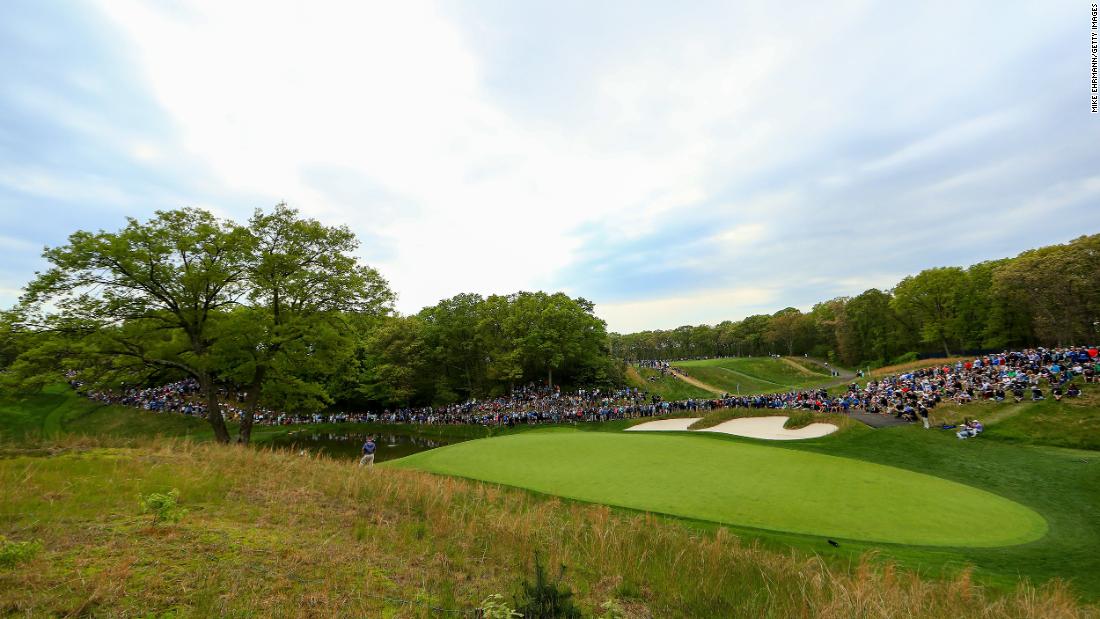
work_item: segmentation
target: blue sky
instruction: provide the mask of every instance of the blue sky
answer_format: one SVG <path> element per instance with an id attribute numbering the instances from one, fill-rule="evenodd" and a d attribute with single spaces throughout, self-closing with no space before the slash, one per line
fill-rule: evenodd
<path id="1" fill-rule="evenodd" d="M 283 200 L 324 221 L 350 225 L 363 240 L 362 258 L 382 271 L 399 295 L 398 309 L 409 313 L 459 292 L 506 293 L 522 289 L 559 289 L 591 299 L 612 330 L 628 331 L 734 319 L 890 285 L 923 268 L 993 259 L 1100 231 L 1100 118 L 1089 113 L 1088 10 L 1083 3 L 927 2 L 746 3 L 590 2 L 130 2 L 9 1 L 0 4 L 0 305 L 10 305 L 41 262 L 39 253 L 78 229 L 118 228 L 127 216 L 144 217 L 159 209 L 198 205 L 235 219 Z"/>

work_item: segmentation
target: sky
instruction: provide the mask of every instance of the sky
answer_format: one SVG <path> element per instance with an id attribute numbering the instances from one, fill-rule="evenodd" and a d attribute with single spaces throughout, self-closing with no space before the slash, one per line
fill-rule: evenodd
<path id="1" fill-rule="evenodd" d="M 397 310 L 408 314 L 458 293 L 506 294 L 520 290 L 559 290 L 591 300 L 611 331 L 625 332 L 733 320 L 891 285 L 927 267 L 969 264 L 1100 232 L 1100 115 L 1091 114 L 1088 2 L 732 2 L 555 1 L 223 2 L 5 0 L 0 5 L 0 307 L 11 306 L 36 270 L 45 268 L 41 248 L 60 245 L 74 230 L 114 230 L 156 211 L 194 205 L 238 221 L 282 201 L 328 224 L 346 224 L 359 235 L 361 259 L 382 272 L 398 295 Z"/>

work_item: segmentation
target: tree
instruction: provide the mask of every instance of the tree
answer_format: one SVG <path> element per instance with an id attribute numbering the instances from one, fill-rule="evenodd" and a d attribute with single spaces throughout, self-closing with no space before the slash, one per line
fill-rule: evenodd
<path id="1" fill-rule="evenodd" d="M 159 211 L 144 224 L 131 217 L 120 232 L 75 232 L 63 247 L 45 249 L 44 256 L 52 267 L 29 284 L 19 306 L 23 327 L 62 335 L 84 378 L 98 379 L 113 375 L 133 376 L 172 369 L 197 379 L 205 401 L 206 417 L 218 441 L 230 441 L 220 403 L 211 353 L 219 335 L 215 324 L 221 312 L 246 297 L 249 260 L 255 241 L 247 229 L 202 210 L 190 209 Z"/>
<path id="2" fill-rule="evenodd" d="M 218 441 L 227 442 L 230 438 L 218 396 L 222 383 L 244 388 L 248 393 L 239 426 L 238 441 L 249 442 L 254 413 L 259 402 L 297 410 L 316 410 L 332 402 L 326 387 L 332 373 L 355 349 L 348 316 L 386 315 L 394 296 L 376 270 L 360 265 L 351 254 L 358 244 L 350 230 L 299 218 L 297 212 L 280 204 L 268 215 L 258 210 L 247 228 L 197 209 L 161 211 L 144 223 L 132 218 L 121 232 L 74 232 L 67 245 L 44 252 L 52 267 L 28 286 L 19 309 L 26 327 L 62 337 L 45 340 L 34 354 L 24 354 L 23 375 L 31 375 L 32 360 L 45 358 L 42 353 L 64 342 L 66 362 L 81 371 L 81 380 L 94 385 L 117 386 L 170 377 L 165 370 L 193 377 L 200 383 L 208 420 Z"/>
<path id="3" fill-rule="evenodd" d="M 893 305 L 899 316 L 917 332 L 925 343 L 941 345 L 947 357 L 951 355 L 950 342 L 959 343 L 959 298 L 966 285 L 966 273 L 959 267 L 943 267 L 924 270 L 917 275 L 904 278 L 894 289 Z"/>
<path id="4" fill-rule="evenodd" d="M 994 291 L 999 298 L 1013 305 L 1027 310 L 1036 334 L 1042 342 L 1060 345 L 1085 342 L 1097 336 L 1096 326 L 1100 318 L 1100 235 L 1082 236 L 1065 245 L 1056 245 L 1024 252 L 996 270 L 993 276 Z"/>
<path id="5" fill-rule="evenodd" d="M 461 392 L 470 398 L 480 387 L 484 370 L 484 351 L 479 347 L 477 339 L 479 324 L 479 306 L 485 301 L 479 294 L 461 294 L 424 309 L 419 314 L 425 326 L 426 344 L 430 357 L 438 363 L 437 376 L 438 390 L 446 400 L 457 399 L 449 394 Z"/>
<path id="6" fill-rule="evenodd" d="M 240 422 L 238 441 L 248 443 L 256 409 L 266 391 L 284 405 L 293 402 L 296 409 L 318 409 L 333 402 L 324 386 L 327 378 L 322 370 L 305 375 L 310 363 L 324 362 L 324 367 L 334 367 L 342 363 L 342 356 L 353 355 L 355 342 L 348 315 L 381 317 L 391 312 L 394 295 L 377 270 L 360 264 L 353 254 L 360 243 L 346 226 L 332 227 L 299 216 L 298 211 L 279 203 L 270 214 L 257 209 L 250 222 L 254 250 L 249 257 L 247 275 L 249 310 L 234 313 L 237 319 L 228 330 L 238 336 L 221 339 L 235 344 L 229 354 L 235 361 L 223 374 L 244 387 L 247 396 Z"/>

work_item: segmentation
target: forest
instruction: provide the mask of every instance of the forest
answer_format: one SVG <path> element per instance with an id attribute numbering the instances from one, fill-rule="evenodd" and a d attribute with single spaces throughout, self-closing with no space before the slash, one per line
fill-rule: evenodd
<path id="1" fill-rule="evenodd" d="M 682 326 L 675 329 L 609 335 L 612 354 L 626 360 L 769 355 L 808 355 L 831 360 L 846 366 L 877 366 L 931 356 L 947 356 L 1040 345 L 1053 346 L 1095 343 L 1100 324 L 1100 235 L 1089 235 L 1066 243 L 1026 251 L 1015 257 L 983 262 L 963 268 L 955 266 L 931 268 L 901 280 L 890 290 L 869 289 L 857 295 L 821 301 L 806 313 L 789 306 L 770 315 L 754 315 L 713 325 Z"/>

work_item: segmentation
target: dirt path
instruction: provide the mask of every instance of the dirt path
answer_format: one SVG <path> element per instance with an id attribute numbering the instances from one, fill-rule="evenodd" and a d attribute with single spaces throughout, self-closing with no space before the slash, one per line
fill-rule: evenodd
<path id="1" fill-rule="evenodd" d="M 727 392 L 724 391 L 678 371 L 673 370 L 669 373 L 673 376 L 684 382 L 704 390 L 709 391 L 717 395 L 722 395 Z"/>
<path id="2" fill-rule="evenodd" d="M 717 368 L 752 381 L 762 383 L 766 383 L 780 387 L 786 388 L 788 385 L 765 379 L 742 372 L 721 366 L 715 366 Z"/>
<path id="3" fill-rule="evenodd" d="M 789 366 L 800 372 L 801 374 L 809 376 L 826 376 L 825 372 L 816 372 L 809 369 L 788 357 L 782 357 L 781 360 Z"/>
<path id="4" fill-rule="evenodd" d="M 838 371 L 839 375 L 832 380 L 822 385 L 817 388 L 831 388 L 837 386 L 849 384 L 857 376 L 856 372 L 838 367 L 826 365 L 829 362 L 815 358 L 804 357 L 804 359 L 819 365 L 826 370 L 830 369 Z M 791 361 L 792 364 L 799 365 L 792 361 Z"/>

